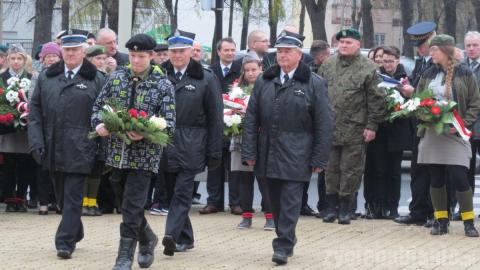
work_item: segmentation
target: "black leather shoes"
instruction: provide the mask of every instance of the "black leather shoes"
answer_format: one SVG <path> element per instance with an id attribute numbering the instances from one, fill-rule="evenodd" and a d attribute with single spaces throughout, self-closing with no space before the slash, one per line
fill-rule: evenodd
<path id="1" fill-rule="evenodd" d="M 199 210 L 199 213 L 202 214 L 210 214 L 217 213 L 218 211 L 218 210 L 215 206 L 211 205 L 208 205 L 203 208 L 204 209 Z"/>
<path id="2" fill-rule="evenodd" d="M 411 225 L 416 225 L 420 226 L 424 224 L 425 222 L 425 220 L 412 217 L 411 215 L 408 215 L 404 216 L 400 216 L 392 220 L 395 222 L 400 224 Z"/>
<path id="3" fill-rule="evenodd" d="M 448 234 L 448 232 L 449 220 L 446 218 L 440 218 L 442 219 L 435 220 L 432 226 L 430 234 L 433 235 L 441 235 Z"/>
<path id="4" fill-rule="evenodd" d="M 176 244 L 175 251 L 176 252 L 185 252 L 189 249 L 193 249 L 194 247 L 194 245 L 192 244 Z"/>
<path id="5" fill-rule="evenodd" d="M 316 214 L 316 212 L 308 205 L 306 205 L 302 207 L 300 215 L 305 216 L 315 216 Z"/>
<path id="6" fill-rule="evenodd" d="M 176 245 L 175 241 L 171 235 L 165 235 L 162 241 L 162 246 L 163 244 L 164 248 L 163 254 L 169 256 L 173 256 L 175 251 Z"/>
<path id="7" fill-rule="evenodd" d="M 433 225 L 435 220 L 433 218 L 430 218 L 422 225 L 426 228 L 431 228 Z"/>
<path id="8" fill-rule="evenodd" d="M 479 237 L 479 233 L 478 232 L 474 226 L 474 224 L 473 219 L 471 220 L 464 221 L 464 227 L 465 235 L 468 237 Z"/>
<path id="9" fill-rule="evenodd" d="M 279 265 L 283 265 L 287 264 L 288 260 L 288 256 L 285 254 L 281 252 L 275 252 L 272 257 L 272 262 L 274 262 Z"/>
<path id="10" fill-rule="evenodd" d="M 71 259 L 72 252 L 68 250 L 59 249 L 58 251 L 57 249 L 57 257 L 64 259 Z"/>

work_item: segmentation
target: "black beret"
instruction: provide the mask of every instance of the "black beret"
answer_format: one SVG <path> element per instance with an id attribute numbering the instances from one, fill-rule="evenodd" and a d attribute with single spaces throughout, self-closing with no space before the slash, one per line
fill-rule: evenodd
<path id="1" fill-rule="evenodd" d="M 336 40 L 340 40 L 342 38 L 351 38 L 359 40 L 361 40 L 361 35 L 359 31 L 357 29 L 353 28 L 347 28 L 349 29 L 344 29 L 339 31 L 336 35 Z"/>
<path id="2" fill-rule="evenodd" d="M 129 51 L 153 51 L 156 46 L 156 41 L 150 36 L 146 34 L 138 34 L 133 36 L 126 42 L 125 47 L 129 49 Z"/>
<path id="3" fill-rule="evenodd" d="M 154 49 L 155 52 L 165 51 L 168 50 L 168 45 L 163 43 L 159 44 L 158 43 Z"/>

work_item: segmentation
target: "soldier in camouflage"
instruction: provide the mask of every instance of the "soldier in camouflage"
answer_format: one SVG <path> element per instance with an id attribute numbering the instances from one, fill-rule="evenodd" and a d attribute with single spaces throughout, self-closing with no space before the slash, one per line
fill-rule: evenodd
<path id="1" fill-rule="evenodd" d="M 138 263 L 142 269 L 148 267 L 154 262 L 154 249 L 158 242 L 158 238 L 150 228 L 144 216 L 144 207 L 153 174 L 158 172 L 162 151 L 161 146 L 144 141 L 142 136 L 134 132 L 126 133 L 133 142 L 128 145 L 115 135 L 111 135 L 102 122 L 99 112 L 106 102 L 111 99 L 115 100 L 118 106 L 127 109 L 132 108 L 146 112 L 150 116 L 159 115 L 165 118 L 168 132 L 173 134 L 175 123 L 175 103 L 173 86 L 158 66 L 153 66 L 149 63 L 153 58 L 153 50 L 156 45 L 155 40 L 146 34 L 139 34 L 132 37 L 125 45 L 129 50 L 130 65 L 115 72 L 108 79 L 94 105 L 92 119 L 92 125 L 100 136 L 108 138 L 106 164 L 113 167 L 111 178 L 112 185 L 116 187 L 116 195 L 121 195 L 122 222 L 120 226 L 120 245 L 114 270 L 131 269 L 135 250 L 138 240 L 139 246 Z"/>
<path id="2" fill-rule="evenodd" d="M 384 92 L 376 86 L 380 82 L 376 70 L 376 66 L 367 58 L 361 55 L 360 50 L 361 35 L 356 29 L 345 29 L 337 33 L 336 38 L 339 42 L 338 54 L 326 60 L 319 69 L 318 73 L 326 79 L 328 84 L 328 92 L 335 115 L 335 124 L 332 149 L 330 155 L 329 163 L 326 170 L 326 198 L 328 205 L 327 212 L 323 219 L 324 222 L 334 222 L 337 217 L 337 207 L 338 209 L 338 224 L 350 224 L 350 207 L 361 180 L 364 168 L 365 144 L 375 139 L 376 126 L 384 120 L 385 110 Z"/>

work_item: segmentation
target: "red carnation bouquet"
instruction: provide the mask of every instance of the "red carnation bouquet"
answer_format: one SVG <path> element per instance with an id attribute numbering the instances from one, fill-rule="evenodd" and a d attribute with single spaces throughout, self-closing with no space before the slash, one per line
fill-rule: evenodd
<path id="1" fill-rule="evenodd" d="M 31 86 L 31 82 L 29 79 L 25 78 L 20 79 L 16 77 L 11 77 L 7 82 L 8 85 L 6 89 L 4 87 L 0 87 L 0 125 L 10 126 L 21 129 L 27 127 L 27 121 L 29 112 L 28 103 L 28 91 Z"/>
<path id="2" fill-rule="evenodd" d="M 433 127 L 437 134 L 450 134 L 452 125 L 464 140 L 468 141 L 471 137 L 471 133 L 465 126 L 456 109 L 457 103 L 453 101 L 435 100 L 432 90 L 426 90 L 414 94 L 412 98 L 400 106 L 400 110 L 393 112 L 387 119 L 391 121 L 398 118 L 415 117 L 422 122 L 416 126 L 419 132 L 428 127 Z"/>
<path id="3" fill-rule="evenodd" d="M 246 113 L 246 111 L 250 96 L 253 86 L 243 88 L 239 87 L 236 81 L 232 86 L 231 90 L 227 93 L 223 94 L 224 112 L 224 136 L 228 137 L 237 136 L 241 135 L 242 131 L 241 126 Z"/>
<path id="4" fill-rule="evenodd" d="M 131 140 L 127 137 L 127 132 L 133 131 L 142 136 L 146 141 L 163 146 L 167 145 L 170 139 L 169 135 L 166 131 L 167 124 L 165 118 L 154 116 L 149 116 L 146 112 L 133 109 L 126 110 L 122 109 L 118 109 L 110 103 L 105 105 L 100 113 L 100 116 L 107 130 L 112 134 L 114 134 L 120 138 L 128 144 L 131 144 Z M 88 136 L 92 139 L 98 137 L 97 131 L 93 131 Z"/>

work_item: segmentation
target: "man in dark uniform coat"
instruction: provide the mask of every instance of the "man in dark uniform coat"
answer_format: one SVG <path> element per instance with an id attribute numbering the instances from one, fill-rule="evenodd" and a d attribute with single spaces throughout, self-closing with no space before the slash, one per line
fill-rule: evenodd
<path id="1" fill-rule="evenodd" d="M 332 114 L 326 87 L 326 82 L 319 76 L 311 72 L 309 66 L 301 62 L 302 53 L 301 49 L 304 37 L 294 33 L 283 31 L 277 39 L 275 46 L 277 50 L 277 65 L 273 66 L 264 72 L 262 76 L 258 78 L 249 102 L 243 128 L 242 161 L 249 165 L 254 166 L 254 174 L 258 177 L 266 177 L 270 194 L 272 210 L 277 236 L 272 243 L 274 252 L 272 261 L 278 264 L 286 264 L 289 256 L 293 256 L 293 249 L 296 243 L 295 229 L 300 213 L 304 183 L 310 181 L 312 173 L 318 173 L 326 168 L 328 159 L 332 136 Z"/>
<path id="2" fill-rule="evenodd" d="M 82 200 L 84 181 L 94 168 L 97 146 L 95 141 L 88 138 L 88 134 L 90 130 L 90 119 L 94 102 L 104 83 L 104 76 L 97 70 L 95 66 L 85 59 L 85 47 L 86 35 L 73 35 L 71 31 L 67 32 L 61 39 L 63 60 L 51 66 L 45 71 L 40 74 L 30 103 L 30 110 L 28 128 L 28 133 L 30 148 L 36 160 L 53 175 L 54 183 L 54 188 L 57 201 L 62 210 L 62 218 L 55 236 L 55 244 L 57 251 L 57 256 L 64 259 L 69 259 L 76 248 L 76 243 L 83 239 L 83 226 L 81 220 Z"/>
<path id="3" fill-rule="evenodd" d="M 178 30 L 168 39 L 169 49 L 169 60 L 163 66 L 167 72 L 168 78 L 174 86 L 176 99 L 176 120 L 177 128 L 175 132 L 173 141 L 168 147 L 161 163 L 166 180 L 174 184 L 174 191 L 166 222 L 165 235 L 162 242 L 165 255 L 172 256 L 175 252 L 183 252 L 194 247 L 193 229 L 188 214 L 191 206 L 195 175 L 204 171 L 207 164 L 210 170 L 220 165 L 221 159 L 223 128 L 223 103 L 219 83 L 211 71 L 204 69 L 202 65 L 191 58 L 192 46 L 196 34 Z"/>
<path id="4" fill-rule="evenodd" d="M 403 224 L 413 224 L 430 226 L 433 221 L 433 208 L 431 203 L 429 194 L 430 186 L 430 181 L 427 170 L 421 165 L 417 164 L 418 146 L 420 138 L 414 135 L 414 138 L 411 171 L 411 181 L 410 185 L 412 194 L 412 200 L 409 205 L 410 213 L 405 216 L 401 216 L 394 219 L 395 222 Z M 410 27 L 406 30 L 417 49 L 417 53 L 419 57 L 415 62 L 415 66 L 409 81 L 412 86 L 416 87 L 424 71 L 430 67 L 433 63 L 429 54 L 429 49 L 428 40 L 435 36 L 436 23 L 431 22 L 421 22 Z M 412 122 L 416 126 L 416 120 Z"/>
<path id="5" fill-rule="evenodd" d="M 224 185 L 226 175 L 228 178 L 229 186 L 229 205 L 232 213 L 239 215 L 243 213 L 240 207 L 240 202 L 238 180 L 237 174 L 230 172 L 230 162 L 229 139 L 224 138 L 223 142 L 222 157 L 222 163 L 220 167 L 214 170 L 209 171 L 207 177 L 207 191 L 208 193 L 207 204 L 204 208 L 200 210 L 200 214 L 208 214 L 223 211 L 222 192 L 223 192 L 222 185 Z M 232 38 L 227 37 L 218 41 L 217 46 L 217 50 L 220 60 L 217 62 L 211 65 L 211 69 L 219 80 L 221 85 L 222 93 L 226 93 L 230 91 L 232 84 L 240 77 L 241 67 L 241 62 L 235 61 L 234 62 L 236 45 Z"/>

